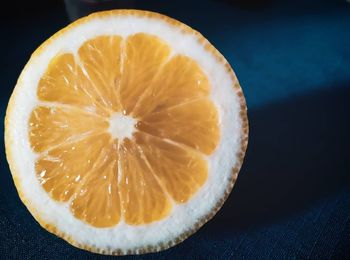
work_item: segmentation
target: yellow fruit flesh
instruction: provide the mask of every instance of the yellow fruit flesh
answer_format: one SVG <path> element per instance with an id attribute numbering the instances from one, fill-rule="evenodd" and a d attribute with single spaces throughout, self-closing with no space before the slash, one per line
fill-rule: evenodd
<path id="1" fill-rule="evenodd" d="M 76 56 L 70 53 L 58 54 L 51 62 L 38 84 L 38 98 L 43 104 L 33 109 L 29 122 L 29 138 L 33 151 L 39 154 L 35 167 L 38 179 L 45 191 L 55 200 L 69 203 L 72 214 L 77 218 L 96 227 L 112 227 L 122 220 L 131 225 L 147 224 L 167 217 L 171 212 L 173 203 L 186 203 L 206 181 L 208 173 L 208 167 L 205 156 L 214 152 L 220 137 L 218 112 L 209 97 L 210 86 L 207 78 L 196 62 L 183 55 L 171 55 L 171 48 L 160 39 L 154 36 L 140 33 L 132 35 L 124 39 L 119 36 L 100 36 L 85 42 L 79 49 Z M 114 112 L 136 118 L 135 131 L 131 138 L 116 139 L 108 131 L 110 118 Z"/>

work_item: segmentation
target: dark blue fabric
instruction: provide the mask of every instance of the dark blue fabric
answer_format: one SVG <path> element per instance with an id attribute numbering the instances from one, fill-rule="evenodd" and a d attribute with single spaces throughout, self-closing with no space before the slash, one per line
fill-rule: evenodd
<path id="1" fill-rule="evenodd" d="M 130 7 L 153 10 L 166 14 L 182 21 L 203 33 L 224 55 L 234 68 L 244 90 L 249 110 L 250 138 L 246 159 L 232 194 L 216 217 L 183 243 L 164 252 L 137 257 L 125 258 L 156 259 L 345 259 L 350 259 L 350 227 L 349 114 L 348 106 L 350 95 L 350 4 L 345 1 L 200 1 L 196 3 L 188 1 L 130 1 Z M 1 153 L 0 196 L 0 259 L 92 259 L 103 257 L 73 247 L 40 227 L 20 201 L 11 177 L 2 147 Z M 49 3 L 32 3 L 35 7 L 25 10 L 15 5 L 8 12 L 2 11 L 0 32 L 9 38 L 0 40 L 1 95 L 0 102 L 1 116 L 3 120 L 9 96 L 20 72 L 31 54 L 38 45 L 69 22 L 62 2 Z"/>

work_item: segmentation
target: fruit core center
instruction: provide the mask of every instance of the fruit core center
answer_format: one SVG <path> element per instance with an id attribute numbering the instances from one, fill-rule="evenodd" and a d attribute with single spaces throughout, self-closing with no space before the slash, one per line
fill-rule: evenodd
<path id="1" fill-rule="evenodd" d="M 130 116 L 124 115 L 121 113 L 115 113 L 110 117 L 109 121 L 110 125 L 109 126 L 109 131 L 113 138 L 116 138 L 121 140 L 125 138 L 131 138 L 135 130 L 135 126 L 137 122 L 137 120 Z"/>

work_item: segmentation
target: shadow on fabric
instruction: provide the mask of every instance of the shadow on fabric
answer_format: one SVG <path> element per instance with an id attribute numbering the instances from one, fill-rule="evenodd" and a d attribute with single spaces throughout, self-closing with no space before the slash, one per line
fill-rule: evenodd
<path id="1" fill-rule="evenodd" d="M 324 197 L 336 192 L 350 187 L 350 178 L 346 168 L 346 157 L 348 153 L 350 127 L 349 120 L 345 105 L 350 96 L 350 81 L 325 91 L 312 93 L 306 96 L 292 98 L 278 103 L 269 105 L 259 109 L 249 111 L 250 132 L 248 149 L 243 167 L 231 194 L 221 210 L 208 228 L 218 229 L 223 220 L 230 220 L 231 226 L 225 221 L 225 229 L 242 230 L 249 226 L 267 224 L 296 212 L 307 208 Z"/>

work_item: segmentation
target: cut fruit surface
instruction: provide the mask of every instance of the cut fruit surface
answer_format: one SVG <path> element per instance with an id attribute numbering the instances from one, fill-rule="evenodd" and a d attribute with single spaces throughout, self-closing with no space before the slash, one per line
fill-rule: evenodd
<path id="1" fill-rule="evenodd" d="M 219 141 L 219 124 L 216 107 L 209 98 L 210 85 L 205 74 L 193 59 L 185 55 L 170 57 L 170 47 L 158 37 L 143 33 L 137 33 L 124 38 L 117 36 L 99 36 L 86 41 L 79 47 L 77 57 L 72 53 L 65 53 L 53 58 L 39 82 L 37 95 L 39 100 L 49 103 L 55 102 L 56 107 L 35 107 L 29 122 L 30 129 L 29 134 L 31 147 L 36 152 L 44 152 L 44 160 L 40 156 L 36 163 L 36 175 L 46 172 L 45 176 L 41 178 L 43 186 L 52 199 L 59 201 L 69 201 L 71 211 L 77 218 L 97 227 L 108 227 L 116 225 L 120 219 L 120 204 L 125 223 L 136 225 L 147 224 L 164 218 L 171 214 L 172 200 L 177 203 L 185 202 L 204 184 L 207 174 L 207 163 L 202 157 L 213 152 Z M 146 133 L 155 138 L 137 138 L 137 132 Z M 190 149 L 197 149 L 198 156 L 188 156 Z M 95 136 L 104 131 L 105 135 Z M 121 181 L 117 183 L 118 175 Z"/>
<path id="2" fill-rule="evenodd" d="M 248 126 L 245 103 L 242 91 L 232 70 L 222 56 L 198 33 L 177 21 L 155 13 L 131 10 L 119 10 L 93 14 L 77 21 L 53 36 L 35 52 L 22 73 L 10 101 L 6 117 L 5 134 L 7 156 L 19 195 L 30 211 L 42 226 L 74 245 L 91 251 L 108 254 L 125 254 L 158 251 L 169 247 L 183 240 L 211 218 L 221 206 L 231 190 L 237 176 L 247 144 Z"/>

